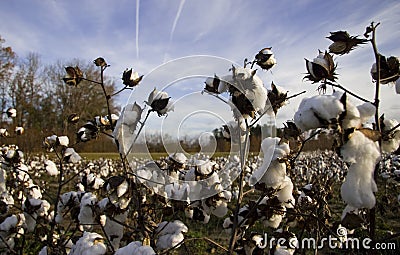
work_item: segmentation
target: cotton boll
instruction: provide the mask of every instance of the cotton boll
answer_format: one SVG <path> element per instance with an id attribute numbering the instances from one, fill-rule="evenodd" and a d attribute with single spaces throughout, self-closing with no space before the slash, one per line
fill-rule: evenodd
<path id="1" fill-rule="evenodd" d="M 90 224 L 94 224 L 94 217 L 92 209 L 92 205 L 93 206 L 97 203 L 97 199 L 95 195 L 89 192 L 84 194 L 81 200 L 80 209 L 80 211 L 78 217 L 79 222 L 83 225 L 83 228 L 88 230 L 91 229 L 91 228 Z M 85 224 L 89 224 L 89 225 L 85 225 Z"/>
<path id="2" fill-rule="evenodd" d="M 287 175 L 284 180 L 279 187 L 280 190 L 279 190 L 277 194 L 278 200 L 284 204 L 286 208 L 293 208 L 295 203 L 295 200 L 292 193 L 293 191 L 293 184 L 291 180 Z"/>
<path id="3" fill-rule="evenodd" d="M 57 139 L 60 145 L 66 147 L 68 147 L 69 142 L 69 138 L 66 136 L 58 136 Z"/>
<path id="4" fill-rule="evenodd" d="M 363 123 L 367 122 L 370 118 L 374 116 L 376 109 L 376 107 L 372 104 L 368 102 L 366 102 L 362 104 L 357 106 L 357 108 L 360 114 L 360 119 L 361 123 Z"/>
<path id="5" fill-rule="evenodd" d="M 99 223 L 103 226 L 105 226 L 107 219 L 106 215 L 101 215 L 99 221 Z"/>
<path id="6" fill-rule="evenodd" d="M 377 191 L 377 187 L 373 177 L 375 166 L 380 156 L 379 148 L 374 142 L 366 137 L 360 131 L 356 131 L 351 134 L 348 142 L 342 146 L 341 153 L 343 155 L 343 159 L 351 164 L 348 171 L 345 182 L 342 184 L 341 191 L 342 199 L 349 205 L 356 208 L 371 208 L 375 206 L 375 197 L 373 193 Z"/>
<path id="7" fill-rule="evenodd" d="M 16 215 L 12 215 L 8 217 L 1 223 L 0 224 L 0 230 L 3 232 L 7 233 L 12 228 L 16 227 L 19 221 L 17 216 Z"/>
<path id="8" fill-rule="evenodd" d="M 261 147 L 264 154 L 264 159 L 262 165 L 254 172 L 250 178 L 249 183 L 252 186 L 259 182 L 264 183 L 268 186 L 276 188 L 284 179 L 286 175 L 286 167 L 285 163 L 281 163 L 277 160 L 280 158 L 284 158 L 290 151 L 289 145 L 286 143 L 279 144 L 280 140 L 279 138 L 267 138 L 262 141 Z"/>
<path id="9" fill-rule="evenodd" d="M 299 107 L 294 116 L 294 121 L 297 127 L 303 132 L 308 130 L 317 128 L 321 126 L 320 122 L 316 116 L 315 115 L 310 105 L 310 102 L 306 101 L 303 99 L 300 104 Z"/>
<path id="10" fill-rule="evenodd" d="M 178 244 L 182 242 L 184 239 L 184 237 L 182 233 L 178 233 L 178 234 L 169 235 L 165 235 L 158 237 L 156 244 L 157 249 L 159 250 L 163 250 L 168 249 L 174 247 L 178 247 Z"/>
<path id="11" fill-rule="evenodd" d="M 73 149 L 75 148 L 66 148 L 64 152 L 64 161 L 68 162 L 69 163 L 78 163 L 82 159 L 80 155 Z"/>
<path id="12" fill-rule="evenodd" d="M 391 136 L 387 139 L 382 140 L 382 148 L 383 152 L 387 152 L 389 153 L 394 151 L 399 148 L 400 142 L 400 129 L 399 127 L 397 128 L 391 132 Z M 383 132 L 388 131 L 395 127 L 395 126 L 399 124 L 397 120 L 391 119 L 385 119 L 383 122 L 383 126 L 384 128 L 382 130 Z"/>
<path id="13" fill-rule="evenodd" d="M 309 98 L 304 98 L 301 102 L 297 111 L 294 116 L 294 121 L 297 127 L 303 131 L 323 127 L 337 120 L 339 116 L 344 110 L 344 106 L 336 96 L 332 95 L 319 95 Z"/>
<path id="14" fill-rule="evenodd" d="M 264 220 L 263 223 L 265 227 L 270 227 L 275 229 L 279 227 L 280 224 L 283 219 L 283 215 L 279 214 L 273 214 L 268 220 Z"/>
<path id="15" fill-rule="evenodd" d="M 31 184 L 33 185 L 30 185 L 26 188 L 29 190 L 29 194 L 31 198 L 40 199 L 42 198 L 42 194 L 40 189 L 37 185 Z"/>
<path id="16" fill-rule="evenodd" d="M 50 176 L 56 176 L 60 173 L 59 172 L 56 165 L 53 161 L 49 160 L 45 160 L 44 164 L 47 172 Z"/>
<path id="17" fill-rule="evenodd" d="M 188 230 L 187 226 L 185 224 L 178 220 L 176 220 L 172 222 L 164 221 L 159 224 L 155 230 L 158 235 L 163 235 L 176 233 L 185 232 L 185 234 Z"/>
<path id="18" fill-rule="evenodd" d="M 347 213 L 352 213 L 357 214 L 359 213 L 359 209 L 350 205 L 347 205 L 343 211 L 341 216 L 341 220 L 343 220 L 345 217 Z"/>
<path id="19" fill-rule="evenodd" d="M 270 164 L 267 170 L 259 182 L 261 183 L 265 183 L 268 187 L 277 188 L 282 184 L 286 177 L 286 164 L 284 163 L 280 163 L 276 160 L 275 160 L 270 163 Z"/>
<path id="20" fill-rule="evenodd" d="M 72 248 L 70 252 L 70 255 L 102 255 L 106 253 L 107 249 L 104 243 L 103 237 L 97 233 L 85 232 L 84 231 L 83 235 Z"/>
<path id="21" fill-rule="evenodd" d="M 173 221 L 175 222 L 169 222 L 165 221 L 161 223 L 157 226 L 156 231 L 158 237 L 156 242 L 156 246 L 158 250 L 162 250 L 171 248 L 176 246 L 184 240 L 183 232 L 184 233 L 188 231 L 188 230 L 187 226 L 180 221 L 178 220 Z"/>
<path id="22" fill-rule="evenodd" d="M 129 243 L 127 246 L 120 248 L 116 251 L 115 255 L 130 255 L 134 254 L 139 255 L 154 255 L 156 254 L 152 247 L 148 246 L 142 246 L 141 242 L 136 241 Z"/>

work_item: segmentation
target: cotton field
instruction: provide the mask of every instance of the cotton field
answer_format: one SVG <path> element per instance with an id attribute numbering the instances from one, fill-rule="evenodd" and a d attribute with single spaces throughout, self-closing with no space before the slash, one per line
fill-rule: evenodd
<path id="1" fill-rule="evenodd" d="M 277 63 L 271 47 L 262 48 L 250 62 L 246 57 L 242 66 L 227 61 L 226 73 L 207 75 L 204 80 L 204 87 L 199 91 L 188 93 L 200 101 L 210 97 L 223 104 L 232 118 L 228 120 L 218 117 L 223 127 L 206 127 L 210 145 L 214 141 L 215 148 L 211 153 L 187 151 L 180 145 L 168 150 L 162 133 L 161 142 L 152 144 L 167 151 L 167 157 L 152 158 L 151 143 L 144 131 L 152 120 L 169 120 L 178 111 L 188 110 L 176 107 L 181 98 L 173 98 L 168 86 L 153 89 L 141 99 L 135 98 L 119 111 L 113 105 L 112 97 L 129 89 L 135 94 L 139 85 L 150 81 L 131 68 L 124 71 L 122 77 L 123 88 L 115 92 L 106 90 L 104 72 L 110 67 L 102 56 L 92 61 L 99 70 L 100 81 L 91 79 L 77 66 L 67 66 L 62 80 L 69 90 L 79 90 L 83 83 L 100 86 L 107 114 L 82 121 L 77 113 L 70 114 L 63 125 L 76 129 L 75 138 L 62 134 L 43 135 L 41 153 L 24 152 L 23 144 L 4 143 L 0 149 L 0 254 L 67 254 L 71 255 L 178 254 L 281 254 L 356 253 L 379 249 L 388 254 L 400 247 L 400 226 L 398 220 L 400 200 L 400 125 L 398 121 L 379 112 L 380 85 L 400 83 L 400 59 L 394 56 L 386 57 L 377 52 L 374 35 L 379 24 L 371 23 L 362 37 L 351 36 L 345 31 L 331 32 L 328 38 L 333 42 L 326 51 L 320 51 L 312 61 L 305 59 L 307 73 L 304 80 L 313 84 L 318 83 L 315 94 L 303 97 L 292 118 L 283 123 L 283 128 L 277 128 L 275 116 L 294 98 L 306 92 L 293 93 L 272 81 L 268 89 L 254 65 L 268 73 Z M 375 85 L 375 95 L 373 99 L 364 98 L 338 83 L 336 55 L 341 56 L 368 42 L 372 43 L 375 59 L 370 74 Z M 119 159 L 101 158 L 89 161 L 79 153 L 79 146 L 96 142 L 101 135 L 109 138 Z M 329 134 L 330 150 L 305 150 L 306 143 L 317 138 L 322 133 Z M 20 113 L 12 107 L 3 113 L 9 118 L 8 125 L 14 128 L 16 137 L 25 135 L 24 128 L 14 124 Z M 184 113 L 186 119 L 199 112 L 220 116 L 218 112 L 201 108 L 190 113 Z M 0 127 L 1 138 L 7 141 L 11 133 L 5 128 Z M 218 142 L 230 146 L 217 152 Z M 140 146 L 145 147 L 146 157 L 140 157 Z M 264 132 L 263 127 L 275 127 L 271 132 Z M 200 120 L 195 125 L 209 124 Z M 254 149 L 254 142 L 260 148 L 259 152 Z"/>
<path id="2" fill-rule="evenodd" d="M 174 248 L 180 250 L 185 242 L 185 236 L 190 234 L 190 224 L 210 224 L 216 233 L 230 232 L 233 224 L 231 203 L 238 199 L 238 184 L 230 178 L 236 178 L 240 167 L 240 161 L 238 156 L 209 158 L 203 155 L 195 154 L 188 157 L 182 154 L 175 154 L 154 161 L 135 158 L 131 163 L 137 169 L 122 176 L 120 161 L 107 159 L 89 160 L 82 159 L 78 162 L 63 164 L 65 191 L 61 195 L 56 208 L 49 204 L 49 193 L 55 192 L 51 184 L 57 182 L 60 168 L 49 157 L 37 156 L 25 159 L 21 151 L 3 148 L 3 160 L 1 174 L 1 197 L 3 221 L 0 225 L 4 254 L 8 254 L 8 250 L 20 247 L 23 236 L 29 236 L 43 243 L 50 238 L 54 243 L 62 242 L 64 250 L 56 252 L 68 254 L 107 254 L 111 252 L 118 254 L 153 254 Z M 323 201 L 346 210 L 343 203 L 338 202 L 339 198 L 332 198 L 334 189 L 338 189 L 350 171 L 347 163 L 335 153 L 331 151 L 319 151 L 301 154 L 294 163 L 294 168 L 286 170 L 286 174 L 272 184 L 281 188 L 259 193 L 263 189 L 255 188 L 254 183 L 264 165 L 264 158 L 260 155 L 248 157 L 245 172 L 245 189 L 253 195 L 239 211 L 239 227 L 245 231 L 254 227 L 257 220 L 267 229 L 282 231 L 290 227 L 295 229 L 302 224 L 308 224 L 303 217 L 293 212 L 306 213 Z M 400 176 L 400 156 L 387 154 L 382 162 L 378 182 L 385 182 L 387 186 L 396 189 Z M 135 211 L 134 206 L 153 207 L 156 200 L 158 208 L 177 210 L 171 215 L 181 220 L 164 221 L 159 223 L 146 221 L 146 215 L 140 216 Z M 60 233 L 56 233 L 49 237 L 47 231 L 43 231 L 44 226 L 50 225 L 53 220 L 63 226 Z M 138 242 L 141 237 L 136 229 L 142 224 L 150 230 L 149 243 Z M 208 191 L 206 192 L 190 182 L 204 178 L 213 180 L 200 185 Z M 8 160 L 10 155 L 18 155 L 20 163 L 11 165 Z M 245 249 L 255 249 L 254 240 L 250 238 L 244 245 Z M 335 211 L 328 210 L 318 217 L 328 214 L 342 214 L 336 207 Z M 388 204 L 396 204 L 398 194 L 389 198 Z M 190 195 L 189 189 L 194 189 L 205 197 Z M 265 181 L 259 182 L 269 184 L 275 177 L 269 177 L 264 175 Z M 219 218 L 224 224 L 217 225 L 210 218 Z M 139 202 L 134 196 L 138 189 L 142 191 Z M 281 165 L 270 174 L 275 175 L 285 167 Z M 38 254 L 49 254 L 45 245 Z M 257 200 L 253 199 L 258 194 L 268 194 Z M 190 239 L 185 247 L 190 250 Z M 20 213 L 18 204 L 23 204 Z M 214 183 L 213 193 L 209 190 Z M 334 220 L 339 222 L 340 218 Z"/>

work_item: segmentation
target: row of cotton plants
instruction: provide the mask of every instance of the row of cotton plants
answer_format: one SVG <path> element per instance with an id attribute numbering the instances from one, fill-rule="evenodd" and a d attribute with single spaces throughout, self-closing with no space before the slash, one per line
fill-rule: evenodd
<path id="1" fill-rule="evenodd" d="M 191 155 L 179 151 L 159 160 L 134 159 L 136 143 L 149 117 L 167 118 L 174 110 L 174 101 L 165 91 L 154 88 L 145 102 L 135 102 L 124 107 L 120 114 L 112 112 L 108 104 L 112 97 L 126 90 L 132 90 L 147 78 L 132 69 L 125 70 L 122 77 L 124 88 L 111 95 L 107 94 L 103 81 L 104 71 L 110 67 L 102 56 L 93 61 L 101 72 L 101 81 L 88 80 L 78 66 L 66 68 L 65 83 L 78 89 L 83 80 L 102 86 L 108 112 L 107 116 L 95 116 L 89 120 L 81 120 L 76 113 L 68 117 L 69 122 L 80 127 L 76 131 L 76 140 L 58 133 L 43 138 L 43 148 L 54 156 L 32 156 L 28 159 L 17 145 L 4 145 L 1 150 L 0 189 L 1 197 L 0 250 L 1 254 L 13 254 L 35 248 L 38 254 L 164 254 L 179 249 L 188 253 L 200 253 L 189 247 L 190 243 L 200 239 L 221 253 L 238 254 L 293 254 L 305 249 L 296 245 L 304 237 L 320 238 L 333 233 L 338 239 L 338 247 L 344 247 L 343 243 L 349 234 L 364 230 L 372 240 L 376 240 L 376 211 L 379 177 L 396 190 L 394 183 L 398 182 L 400 161 L 391 154 L 400 146 L 399 122 L 378 115 L 380 97 L 378 89 L 373 100 L 362 98 L 337 82 L 336 65 L 333 56 L 347 54 L 358 46 L 371 42 L 376 59 L 371 68 L 371 75 L 377 88 L 384 84 L 395 83 L 399 87 L 400 67 L 399 58 L 382 56 L 376 49 L 375 40 L 377 24 L 371 23 L 362 39 L 342 31 L 333 32 L 328 38 L 333 41 L 328 50 L 322 51 L 311 61 L 306 59 L 306 80 L 319 84 L 317 95 L 303 99 L 292 119 L 285 123 L 282 137 L 267 137 L 260 143 L 261 154 L 251 158 L 248 153 L 251 128 L 260 123 L 263 116 L 274 116 L 292 98 L 301 94 L 289 95 L 285 88 L 272 83 L 268 90 L 253 65 L 267 71 L 277 64 L 272 48 L 264 48 L 256 54 L 253 61 L 245 60 L 243 67 L 233 65 L 223 74 L 210 74 L 201 97 L 212 96 L 226 103 L 232 111 L 233 120 L 223 126 L 223 136 L 238 148 L 227 157 L 214 158 L 201 154 Z M 106 135 L 114 140 L 120 160 L 114 161 L 108 160 L 86 161 L 75 151 L 74 144 L 94 142 L 99 135 Z M 224 240 L 213 240 L 213 237 L 190 238 L 192 224 L 212 224 L 214 217 L 220 219 L 219 226 L 210 226 L 226 233 Z M 304 144 L 324 131 L 328 131 L 333 139 L 332 150 L 310 154 L 303 153 Z M 268 247 L 263 245 L 263 233 L 270 233 L 275 239 L 284 238 L 285 243 L 272 242 Z M 340 212 L 333 213 L 332 203 L 341 205 Z M 17 114 L 13 108 L 6 112 L 11 119 Z M 364 101 L 357 106 L 352 98 Z M 329 87 L 333 87 L 332 94 L 326 94 Z M 346 227 L 345 235 L 338 231 Z M 369 122 L 374 122 L 374 127 L 370 128 Z"/>

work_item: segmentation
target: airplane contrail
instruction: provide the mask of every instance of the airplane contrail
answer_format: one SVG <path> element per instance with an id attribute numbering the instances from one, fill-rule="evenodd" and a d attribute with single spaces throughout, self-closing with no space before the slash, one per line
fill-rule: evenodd
<path id="1" fill-rule="evenodd" d="M 136 58 L 139 59 L 139 14 L 140 0 L 136 0 Z"/>
<path id="2" fill-rule="evenodd" d="M 171 30 L 170 35 L 168 46 L 166 53 L 164 55 L 164 62 L 166 62 L 167 54 L 169 50 L 173 37 L 176 26 L 181 14 L 185 1 L 186 0 L 181 0 L 179 7 L 174 20 L 173 25 Z"/>
<path id="3" fill-rule="evenodd" d="M 186 0 L 181 0 L 177 13 L 174 20 L 172 28 L 170 34 L 170 41 L 172 41 L 173 36 L 176 26 L 181 14 L 185 1 Z"/>

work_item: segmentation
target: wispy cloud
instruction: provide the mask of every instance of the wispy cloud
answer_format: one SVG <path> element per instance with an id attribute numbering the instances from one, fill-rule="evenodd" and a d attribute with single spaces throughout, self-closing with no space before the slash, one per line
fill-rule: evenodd
<path id="1" fill-rule="evenodd" d="M 136 35 L 135 39 L 136 47 L 136 58 L 139 59 L 139 24 L 140 18 L 139 14 L 140 6 L 140 0 L 136 0 L 136 23 L 135 21 L 136 27 Z"/>

